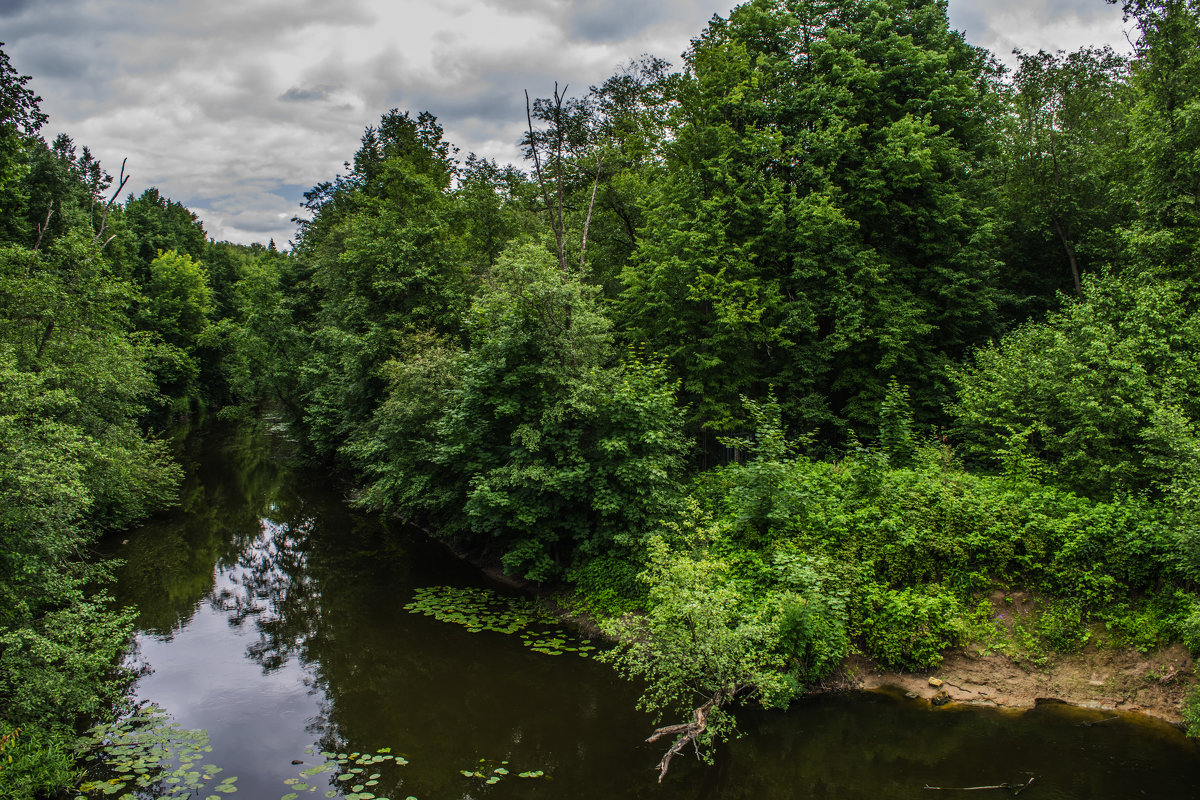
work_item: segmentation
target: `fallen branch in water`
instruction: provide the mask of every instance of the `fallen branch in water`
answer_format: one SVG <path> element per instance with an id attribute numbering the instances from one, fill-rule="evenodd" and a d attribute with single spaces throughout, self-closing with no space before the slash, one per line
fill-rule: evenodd
<path id="1" fill-rule="evenodd" d="M 1119 719 L 1119 715 L 1116 715 L 1093 721 L 1086 721 L 1078 723 L 1077 726 L 1082 727 L 1090 727 L 1111 721 Z"/>
<path id="2" fill-rule="evenodd" d="M 652 743 L 664 737 L 679 734 L 678 738 L 667 751 L 657 766 L 660 771 L 658 780 L 660 784 L 667 773 L 671 759 L 690 743 L 695 744 L 697 738 L 706 730 L 708 713 L 718 704 L 722 695 L 718 694 L 693 712 L 693 721 L 686 723 L 658 728 L 645 742 Z"/>
<path id="3" fill-rule="evenodd" d="M 1006 789 L 1012 791 L 1014 797 L 1027 788 L 1034 782 L 1034 776 L 1031 775 L 1028 781 L 1022 784 L 1014 784 L 1006 783 L 995 785 L 978 786 L 968 787 L 939 787 L 926 785 L 923 787 L 927 790 L 962 791 L 991 790 Z"/>

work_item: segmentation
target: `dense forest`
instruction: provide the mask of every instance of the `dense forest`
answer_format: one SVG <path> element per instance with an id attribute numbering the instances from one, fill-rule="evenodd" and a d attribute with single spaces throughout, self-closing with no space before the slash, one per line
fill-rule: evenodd
<path id="1" fill-rule="evenodd" d="M 291 249 L 213 242 L 193 212 L 153 190 L 124 196 L 125 164 L 116 176 L 64 134 L 47 143 L 38 98 L 0 49 L 0 758 L 0 796 L 38 797 L 72 785 L 74 739 L 85 724 L 117 713 L 129 676 L 117 668 L 133 623 L 106 595 L 111 566 L 92 557 L 92 542 L 172 504 L 180 476 L 165 435 L 181 415 L 283 413 L 312 459 L 343 470 L 361 507 L 399 516 L 600 621 L 619 644 L 607 656 L 623 673 L 646 680 L 645 707 L 677 725 L 662 766 L 691 739 L 708 746 L 731 734 L 738 703 L 780 707 L 830 676 L 852 652 L 890 669 L 936 667 L 947 649 L 974 641 L 1033 664 L 1088 646 L 1149 649 L 1174 641 L 1200 651 L 1200 1 L 1124 0 L 1135 51 L 1019 52 L 1012 71 L 950 29 L 944 0 L 750 0 L 697 35 L 679 67 L 642 55 L 580 96 L 558 91 L 529 103 L 522 167 L 460 157 L 432 115 L 390 111 L 365 132 L 344 173 L 307 191 Z M 989 595 L 1016 586 L 1036 597 L 1034 613 L 1014 628 L 996 624 Z M 1184 717 L 1200 733 L 1200 698 Z"/>

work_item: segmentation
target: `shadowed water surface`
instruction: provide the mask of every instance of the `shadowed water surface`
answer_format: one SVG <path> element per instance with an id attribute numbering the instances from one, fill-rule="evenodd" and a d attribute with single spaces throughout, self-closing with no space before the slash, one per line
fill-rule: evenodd
<path id="1" fill-rule="evenodd" d="M 1200 797 L 1200 748 L 1169 726 L 1132 715 L 1092 726 L 1080 724 L 1112 715 L 1048 705 L 1023 714 L 928 705 L 881 693 L 806 698 L 788 712 L 747 715 L 746 736 L 721 750 L 712 768 L 681 757 L 662 786 L 652 768 L 662 750 L 642 743 L 654 721 L 633 709 L 638 690 L 592 659 L 534 653 L 514 635 L 471 631 L 403 610 L 417 588 L 435 585 L 487 587 L 487 580 L 414 530 L 348 509 L 338 484 L 328 475 L 295 467 L 288 441 L 262 424 L 210 424 L 180 444 L 189 478 L 178 511 L 108 542 L 108 552 L 126 561 L 118 576 L 118 598 L 140 612 L 135 658 L 147 673 L 137 683 L 136 696 L 163 705 L 182 725 L 210 731 L 213 762 L 238 778 L 236 799 L 274 800 L 297 788 L 283 782 L 324 761 L 319 751 L 349 754 L 389 748 L 409 764 L 386 761 L 363 772 L 380 776 L 371 790 L 380 797 L 457 798 L 837 798 L 974 799 L 1009 796 L 1005 791 L 946 792 L 924 789 L 1033 781 L 1023 798 Z M 299 797 L 325 798 L 327 792 L 349 793 L 351 782 L 325 772 L 308 780 Z M 459 771 L 491 771 L 502 764 L 509 774 L 490 786 Z M 545 778 L 517 778 L 517 772 L 544 771 Z"/>

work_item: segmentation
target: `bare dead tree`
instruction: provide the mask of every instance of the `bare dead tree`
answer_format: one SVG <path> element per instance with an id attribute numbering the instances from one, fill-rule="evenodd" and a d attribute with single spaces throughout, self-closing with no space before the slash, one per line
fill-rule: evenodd
<path id="1" fill-rule="evenodd" d="M 125 173 L 127 158 L 122 161 L 120 173 L 119 183 L 113 194 L 104 204 L 100 228 L 95 234 L 94 241 L 99 241 L 105 232 L 107 224 L 107 217 L 109 210 L 119 196 L 129 178 Z M 102 249 L 115 238 L 115 234 L 104 241 L 100 248 Z"/>
<path id="2" fill-rule="evenodd" d="M 529 145 L 534 162 L 535 170 L 547 212 L 551 211 L 552 207 L 546 182 L 541 165 L 537 141 L 532 122 L 532 113 L 528 90 L 524 93 L 526 99 Z M 557 187 L 558 203 L 558 212 L 557 219 L 551 218 L 551 226 L 555 236 L 560 269 L 565 273 L 566 265 L 562 207 L 562 189 L 560 180 Z M 555 98 L 561 108 L 557 83 L 555 83 Z M 559 173 L 561 176 L 561 159 L 559 159 Z"/>
<path id="3" fill-rule="evenodd" d="M 694 710 L 692 722 L 662 727 L 654 731 L 652 735 L 645 740 L 649 744 L 668 736 L 677 735 L 676 739 L 663 756 L 656 768 L 660 771 L 658 782 L 661 783 L 668 771 L 671 760 L 690 743 L 696 746 L 696 740 L 707 728 L 708 716 L 714 707 L 720 705 L 721 694 L 717 694 L 703 705 Z"/>
<path id="4" fill-rule="evenodd" d="M 49 204 L 45 220 L 38 228 L 38 235 L 32 250 L 36 252 L 39 248 L 43 237 L 48 228 L 53 209 L 54 202 L 52 199 Z"/>
<path id="5" fill-rule="evenodd" d="M 597 191 L 604 159 L 603 156 L 598 156 L 595 174 L 587 212 L 581 236 L 580 257 L 580 270 L 584 268 L 586 260 L 588 233 L 594 209 Z"/>

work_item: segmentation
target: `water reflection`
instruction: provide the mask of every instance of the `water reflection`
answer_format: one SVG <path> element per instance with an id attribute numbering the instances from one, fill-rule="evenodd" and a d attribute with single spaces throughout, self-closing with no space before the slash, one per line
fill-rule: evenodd
<path id="1" fill-rule="evenodd" d="M 411 763 L 379 765 L 379 796 L 526 798 L 902 798 L 935 796 L 924 785 L 967 786 L 1023 780 L 1026 771 L 1036 774 L 1034 798 L 1185 797 L 1200 780 L 1200 751 L 1171 729 L 1124 718 L 1116 725 L 1079 727 L 1079 710 L 1043 709 L 1021 716 L 942 709 L 882 695 L 813 698 L 790 711 L 749 718 L 750 735 L 724 749 L 712 769 L 678 758 L 665 785 L 655 784 L 658 750 L 640 743 L 652 721 L 632 709 L 637 692 L 603 665 L 568 654 L 551 658 L 525 649 L 516 636 L 467 630 L 403 611 L 415 588 L 434 584 L 481 585 L 481 577 L 417 533 L 371 516 L 351 513 L 328 477 L 296 468 L 287 442 L 260 426 L 217 426 L 180 444 L 190 475 L 180 511 L 108 543 L 128 563 L 120 572 L 119 596 L 140 611 L 139 657 L 153 669 L 138 682 L 138 694 L 166 706 L 184 725 L 209 729 L 214 747 L 212 760 L 240 777 L 241 797 L 274 799 L 289 790 L 283 781 L 322 760 L 304 748 L 347 754 L 388 747 Z M 550 780 L 505 779 L 490 787 L 459 773 L 482 760 L 510 771 L 545 770 Z M 346 785 L 325 774 L 314 797 Z"/>

